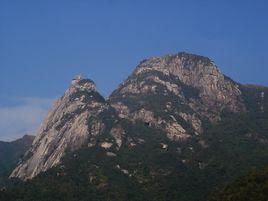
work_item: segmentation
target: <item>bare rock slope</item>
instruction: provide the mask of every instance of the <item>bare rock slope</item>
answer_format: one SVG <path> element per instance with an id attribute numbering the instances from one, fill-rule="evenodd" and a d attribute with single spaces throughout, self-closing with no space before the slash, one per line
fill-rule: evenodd
<path id="1" fill-rule="evenodd" d="M 40 127 L 38 134 L 30 149 L 26 154 L 23 160 L 9 177 L 17 177 L 24 180 L 30 179 L 42 172 L 60 163 L 62 158 L 67 150 L 72 151 L 78 149 L 85 143 L 90 147 L 98 145 L 107 150 L 114 146 L 118 151 L 123 143 L 130 143 L 132 139 L 124 136 L 126 132 L 119 122 L 121 118 L 133 123 L 137 121 L 141 121 L 152 127 L 162 130 L 171 141 L 184 141 L 196 136 L 202 136 L 205 123 L 219 121 L 221 113 L 226 110 L 233 113 L 245 111 L 245 107 L 241 95 L 241 91 L 238 84 L 223 75 L 212 61 L 208 58 L 186 53 L 180 53 L 173 55 L 169 55 L 162 57 L 156 57 L 145 60 L 140 63 L 131 76 L 112 93 L 107 101 L 96 91 L 96 85 L 90 79 L 84 79 L 80 76 L 76 77 L 72 82 L 71 86 L 60 99 L 56 102 L 51 110 L 47 115 Z M 99 140 L 97 136 L 108 134 L 108 137 Z"/>
<path id="2" fill-rule="evenodd" d="M 88 139 L 90 142 L 90 137 L 99 135 L 104 132 L 106 128 L 104 123 L 100 116 L 104 113 L 109 113 L 111 109 L 104 99 L 96 90 L 95 84 L 90 79 L 84 79 L 80 76 L 77 76 L 72 82 L 71 86 L 60 99 L 56 101 L 52 109 L 49 111 L 41 125 L 38 133 L 30 149 L 26 154 L 23 161 L 21 162 L 13 172 L 10 177 L 17 177 L 26 180 L 32 178 L 41 172 L 46 170 L 60 163 L 60 161 L 64 154 L 68 150 L 73 151 L 81 147 Z"/>
<path id="3" fill-rule="evenodd" d="M 213 122 L 220 120 L 220 115 L 222 111 L 227 110 L 231 112 L 241 112 L 245 110 L 239 85 L 222 74 L 214 63 L 209 58 L 182 52 L 174 55 L 169 55 L 162 57 L 154 57 L 141 62 L 130 77 L 116 90 L 111 94 L 110 99 L 111 105 L 116 109 L 122 118 L 127 118 L 131 120 L 140 120 L 148 123 L 153 126 L 158 127 L 164 130 L 169 138 L 173 140 L 183 140 L 189 138 L 193 134 L 198 135 L 202 134 L 204 121 Z"/>

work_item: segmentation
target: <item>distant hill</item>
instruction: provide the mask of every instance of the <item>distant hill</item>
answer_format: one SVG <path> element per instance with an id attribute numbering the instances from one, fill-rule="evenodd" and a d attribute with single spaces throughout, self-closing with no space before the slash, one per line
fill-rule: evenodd
<path id="1" fill-rule="evenodd" d="M 3 185 L 5 180 L 7 179 L 11 172 L 16 166 L 25 153 L 30 147 L 35 137 L 30 135 L 26 135 L 21 138 L 17 140 L 10 142 L 8 142 L 0 141 L 0 186 Z"/>

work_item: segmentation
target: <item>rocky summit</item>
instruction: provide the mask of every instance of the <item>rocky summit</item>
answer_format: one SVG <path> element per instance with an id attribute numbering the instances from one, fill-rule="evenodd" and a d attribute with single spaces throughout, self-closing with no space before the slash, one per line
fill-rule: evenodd
<path id="1" fill-rule="evenodd" d="M 19 200 L 30 197 L 34 200 L 75 200 L 123 200 L 129 200 L 133 201 L 148 200 L 165 201 L 170 200 L 193 201 L 206 201 L 210 193 L 232 179 L 246 173 L 253 168 L 263 166 L 268 160 L 268 95 L 268 88 L 263 86 L 243 85 L 234 81 L 221 73 L 219 69 L 211 59 L 201 56 L 183 52 L 176 54 L 150 58 L 141 62 L 127 79 L 106 99 L 99 94 L 93 81 L 78 75 L 74 78 L 70 87 L 61 98 L 57 100 L 45 118 L 32 145 L 9 177 L 28 181 L 20 186 L 11 188 L 1 199 L 13 198 Z"/>
<path id="2" fill-rule="evenodd" d="M 31 148 L 27 152 L 22 162 L 13 172 L 9 177 L 17 177 L 24 180 L 32 178 L 42 171 L 45 171 L 59 163 L 65 152 L 67 150 L 73 151 L 81 147 L 82 144 L 91 137 L 99 135 L 105 130 L 105 125 L 100 118 L 101 114 L 108 112 L 111 109 L 104 99 L 96 90 L 96 86 L 92 80 L 82 78 L 81 76 L 76 76 L 72 81 L 70 88 L 65 92 L 64 96 L 55 102 L 51 110 L 49 111 L 41 125 Z"/>
<path id="3" fill-rule="evenodd" d="M 183 140 L 188 138 L 192 135 L 200 135 L 203 131 L 203 121 L 208 121 L 213 122 L 220 119 L 220 115 L 223 110 L 228 110 L 231 112 L 243 112 L 245 109 L 238 84 L 225 76 L 221 73 L 213 61 L 206 57 L 190 54 L 184 52 L 173 55 L 169 55 L 162 57 L 154 57 L 141 62 L 130 77 L 116 90 L 112 94 L 109 99 L 112 106 L 116 108 L 121 117 L 133 120 L 140 120 L 148 123 L 153 126 L 163 129 L 171 140 Z"/>
<path id="4" fill-rule="evenodd" d="M 212 122 L 219 121 L 221 112 L 225 110 L 232 112 L 244 112 L 245 108 L 241 94 L 242 94 L 238 84 L 222 74 L 213 61 L 206 57 L 186 53 L 182 52 L 174 55 L 168 55 L 161 57 L 155 57 L 147 59 L 141 62 L 127 80 L 122 83 L 117 90 L 113 92 L 107 101 L 97 92 L 94 82 L 79 75 L 74 78 L 70 87 L 60 99 L 56 101 L 53 107 L 46 116 L 40 127 L 36 138 L 31 148 L 26 154 L 22 162 L 13 172 L 10 177 L 17 177 L 24 180 L 32 178 L 41 172 L 45 171 L 59 163 L 66 150 L 75 150 L 81 147 L 83 143 L 89 140 L 88 144 L 93 146 L 96 143 L 94 137 L 102 134 L 107 126 L 101 119 L 101 115 L 105 113 L 113 115 L 107 118 L 114 119 L 126 119 L 132 122 L 141 121 L 146 123 L 152 127 L 163 130 L 166 135 L 170 140 L 184 141 L 197 135 L 201 141 L 204 128 L 203 125 Z M 111 135 L 120 147 L 122 143 L 122 137 L 125 131 L 120 126 L 116 125 L 111 131 Z M 106 148 L 113 145 L 107 142 L 101 145 Z"/>

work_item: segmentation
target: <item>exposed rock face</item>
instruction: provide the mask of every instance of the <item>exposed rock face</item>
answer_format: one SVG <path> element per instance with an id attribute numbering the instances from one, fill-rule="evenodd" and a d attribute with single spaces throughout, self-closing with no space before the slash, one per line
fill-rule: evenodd
<path id="1" fill-rule="evenodd" d="M 142 138 L 137 139 L 127 135 L 121 120 L 125 119 L 130 123 L 142 122 L 149 126 L 162 130 L 171 141 L 184 141 L 190 139 L 194 136 L 198 137 L 202 136 L 204 123 L 218 121 L 223 110 L 231 112 L 240 112 L 245 110 L 238 84 L 223 75 L 211 60 L 205 57 L 184 53 L 153 58 L 141 62 L 131 76 L 116 90 L 112 94 L 107 102 L 97 91 L 93 81 L 78 76 L 72 81 L 72 85 L 54 105 L 41 125 L 37 136 L 23 160 L 13 172 L 10 177 L 17 177 L 25 180 L 30 179 L 42 172 L 60 163 L 67 149 L 71 151 L 78 149 L 83 145 L 90 147 L 98 146 L 106 151 L 109 156 L 116 157 L 116 152 L 124 145 L 134 147 L 145 142 Z M 207 146 L 205 141 L 199 138 L 203 148 Z M 260 98 L 266 98 L 264 92 Z"/>
<path id="2" fill-rule="evenodd" d="M 203 132 L 202 123 L 202 119 L 212 122 L 216 121 L 220 119 L 220 113 L 224 110 L 228 110 L 232 112 L 239 112 L 244 110 L 244 106 L 241 97 L 241 92 L 238 84 L 223 75 L 212 61 L 205 57 L 184 53 L 180 53 L 161 57 L 154 57 L 141 62 L 130 77 L 111 95 L 110 100 L 111 104 L 118 112 L 120 117 L 129 119 L 133 121 L 141 120 L 164 130 L 169 138 L 173 140 L 183 140 L 188 138 L 193 134 L 199 135 Z"/>
<path id="3" fill-rule="evenodd" d="M 27 153 L 23 161 L 13 172 L 10 177 L 17 177 L 26 180 L 35 176 L 39 173 L 48 169 L 60 163 L 60 161 L 66 150 L 75 150 L 81 147 L 90 136 L 95 136 L 101 134 L 105 129 L 105 125 L 99 117 L 104 112 L 106 112 L 110 109 L 103 98 L 96 92 L 96 86 L 91 80 L 83 78 L 79 76 L 72 81 L 72 85 L 58 101 L 56 101 L 53 107 L 46 116 L 40 127 L 36 138 L 33 143 L 31 148 Z"/>
<path id="4" fill-rule="evenodd" d="M 237 85 L 231 81 L 226 79 L 223 74 L 221 74 L 219 70 L 211 60 L 205 57 L 184 53 L 180 53 L 176 55 L 169 55 L 162 58 L 153 58 L 143 61 L 135 71 L 134 74 L 137 76 L 144 73 L 152 71 L 157 71 L 169 76 L 169 75 L 173 75 L 183 83 L 187 85 L 191 86 L 200 90 L 200 97 L 207 101 L 206 103 L 213 105 L 223 103 L 230 103 L 229 107 L 235 110 L 237 108 L 236 99 L 241 93 Z M 157 77 L 153 77 L 154 81 L 166 86 L 167 90 L 168 90 L 178 95 L 177 91 L 178 87 L 175 83 L 166 82 Z"/>
<path id="5" fill-rule="evenodd" d="M 113 137 L 115 140 L 117 147 L 117 149 L 121 149 L 119 148 L 122 146 L 123 140 L 124 137 L 126 133 L 125 134 L 125 130 L 120 126 L 122 125 L 115 125 L 111 130 L 110 132 Z"/>

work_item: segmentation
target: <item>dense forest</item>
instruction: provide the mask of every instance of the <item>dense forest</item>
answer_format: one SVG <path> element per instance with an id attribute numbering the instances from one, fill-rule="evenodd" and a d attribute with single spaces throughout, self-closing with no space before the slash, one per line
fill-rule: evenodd
<path id="1" fill-rule="evenodd" d="M 240 178 L 228 185 L 221 190 L 217 192 L 212 194 L 209 200 L 210 201 L 267 201 L 268 197 L 268 166 L 265 167 L 260 170 L 255 170 L 246 176 Z"/>

